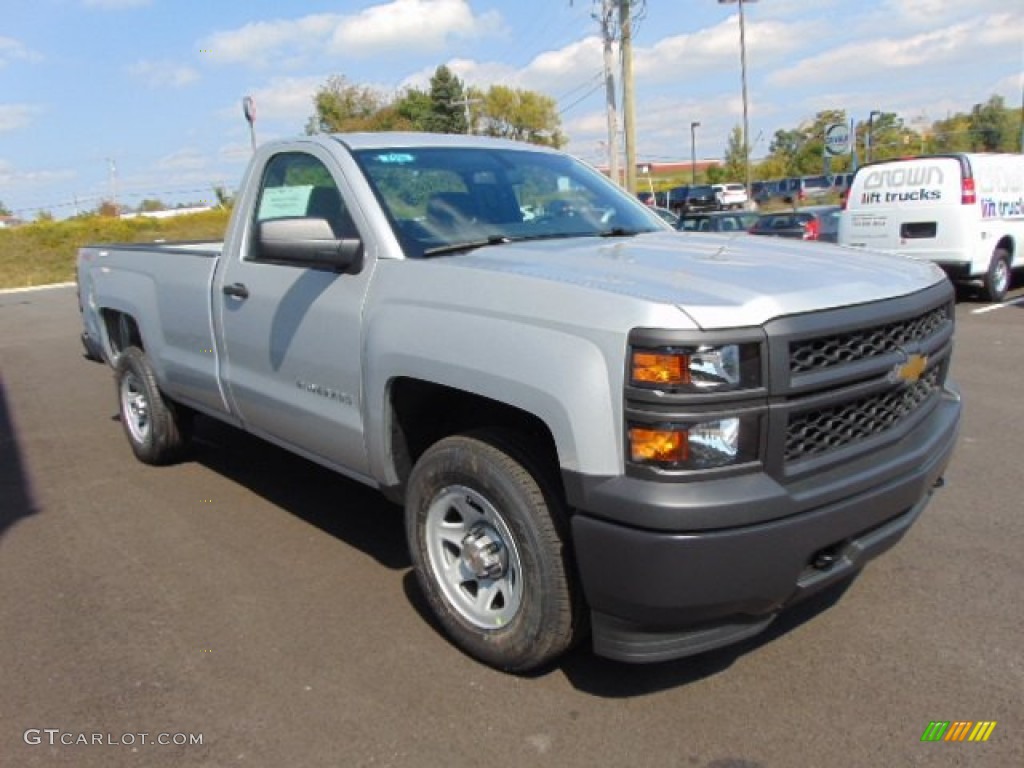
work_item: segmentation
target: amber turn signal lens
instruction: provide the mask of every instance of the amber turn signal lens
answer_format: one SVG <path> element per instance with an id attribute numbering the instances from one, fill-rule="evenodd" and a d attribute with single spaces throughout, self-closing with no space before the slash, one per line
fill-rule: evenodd
<path id="1" fill-rule="evenodd" d="M 631 428 L 629 432 L 632 462 L 656 462 L 679 463 L 684 461 L 688 458 L 689 448 L 685 432 L 679 431 L 657 430 L 638 428 Z"/>
<path id="2" fill-rule="evenodd" d="M 686 357 L 681 355 L 672 355 L 643 352 L 634 352 L 632 358 L 632 380 L 636 383 L 677 385 L 689 382 L 689 374 Z"/>

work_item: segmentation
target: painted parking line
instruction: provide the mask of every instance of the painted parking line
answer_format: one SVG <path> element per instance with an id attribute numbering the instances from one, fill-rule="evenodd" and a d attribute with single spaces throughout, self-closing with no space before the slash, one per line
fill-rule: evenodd
<path id="1" fill-rule="evenodd" d="M 0 289 L 0 295 L 32 292 L 76 286 L 74 282 L 64 282 L 66 283 L 51 284 L 39 286 L 33 286 L 20 288 L 6 289 Z"/>
<path id="2" fill-rule="evenodd" d="M 971 311 L 972 314 L 981 314 L 1018 305 L 1024 305 L 1024 296 L 1008 301 L 976 309 Z"/>

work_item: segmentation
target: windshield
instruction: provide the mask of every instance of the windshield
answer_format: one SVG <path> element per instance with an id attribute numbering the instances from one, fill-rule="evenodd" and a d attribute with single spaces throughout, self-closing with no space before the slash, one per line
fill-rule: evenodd
<path id="1" fill-rule="evenodd" d="M 406 253 L 413 257 L 458 251 L 461 244 L 470 247 L 521 240 L 585 236 L 618 236 L 663 230 L 667 227 L 652 211 L 597 172 L 569 156 L 546 152 L 500 148 L 433 147 L 361 150 L 354 153 Z"/>

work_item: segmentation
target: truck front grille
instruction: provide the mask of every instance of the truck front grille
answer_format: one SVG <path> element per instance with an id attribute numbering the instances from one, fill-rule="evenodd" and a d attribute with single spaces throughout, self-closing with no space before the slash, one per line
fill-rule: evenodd
<path id="1" fill-rule="evenodd" d="M 789 419 L 785 445 L 785 462 L 792 462 L 828 452 L 880 434 L 892 428 L 921 408 L 940 388 L 940 366 L 935 366 L 914 383 L 896 390 L 891 390 L 828 407 L 796 413 Z"/>
<path id="2" fill-rule="evenodd" d="M 944 304 L 914 317 L 854 331 L 806 339 L 793 343 L 790 349 L 790 371 L 792 375 L 809 373 L 848 363 L 856 362 L 879 356 L 904 348 L 910 344 L 919 343 L 933 335 L 951 320 L 949 305 Z"/>

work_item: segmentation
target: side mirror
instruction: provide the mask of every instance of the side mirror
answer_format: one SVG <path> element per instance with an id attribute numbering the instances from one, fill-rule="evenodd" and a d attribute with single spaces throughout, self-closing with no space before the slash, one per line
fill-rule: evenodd
<path id="1" fill-rule="evenodd" d="M 255 240 L 257 258 L 264 261 L 293 264 L 342 272 L 358 273 L 362 267 L 363 243 L 359 238 L 338 238 L 325 218 L 314 217 L 297 217 L 270 220 L 256 223 Z"/>

